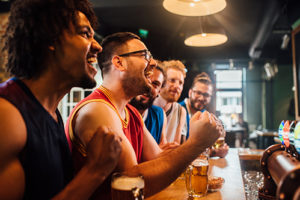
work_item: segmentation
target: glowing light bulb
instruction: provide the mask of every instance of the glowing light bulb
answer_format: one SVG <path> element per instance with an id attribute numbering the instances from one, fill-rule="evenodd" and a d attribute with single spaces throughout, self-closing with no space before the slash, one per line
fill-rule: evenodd
<path id="1" fill-rule="evenodd" d="M 196 5 L 194 3 L 190 3 L 190 6 L 193 7 Z"/>

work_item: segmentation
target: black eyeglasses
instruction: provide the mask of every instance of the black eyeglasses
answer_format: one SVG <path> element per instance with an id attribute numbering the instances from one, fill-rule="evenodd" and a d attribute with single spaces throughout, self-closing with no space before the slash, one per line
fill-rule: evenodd
<path id="1" fill-rule="evenodd" d="M 207 93 L 203 93 L 200 91 L 196 90 L 192 90 L 192 91 L 195 95 L 196 96 L 200 96 L 201 94 L 204 98 L 208 98 L 212 96 L 211 95 Z"/>
<path id="2" fill-rule="evenodd" d="M 152 58 L 153 58 L 152 55 L 149 50 L 145 49 L 143 50 L 135 51 L 119 55 L 119 56 L 124 57 L 129 56 L 133 56 L 133 54 L 143 53 L 143 55 L 136 55 L 139 56 L 144 56 L 145 60 L 147 60 L 149 63 Z"/>

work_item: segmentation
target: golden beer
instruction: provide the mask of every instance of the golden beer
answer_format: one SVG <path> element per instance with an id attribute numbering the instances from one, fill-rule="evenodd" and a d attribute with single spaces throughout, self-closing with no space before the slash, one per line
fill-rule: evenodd
<path id="1" fill-rule="evenodd" d="M 196 197 L 201 197 L 206 195 L 208 187 L 208 174 L 207 176 L 208 170 L 208 166 L 209 168 L 208 162 L 207 160 L 197 159 L 188 167 L 188 168 L 186 172 L 186 186 L 189 196 Z"/>
<path id="2" fill-rule="evenodd" d="M 213 148 L 217 149 L 225 144 L 225 142 L 224 138 L 218 138 L 218 140 L 214 143 Z"/>
<path id="3" fill-rule="evenodd" d="M 113 175 L 111 186 L 111 190 L 112 200 L 143 200 L 144 198 L 144 193 L 143 195 L 144 189 L 144 181 L 143 177 L 140 176 L 136 177 L 130 177 L 123 175 Z"/>

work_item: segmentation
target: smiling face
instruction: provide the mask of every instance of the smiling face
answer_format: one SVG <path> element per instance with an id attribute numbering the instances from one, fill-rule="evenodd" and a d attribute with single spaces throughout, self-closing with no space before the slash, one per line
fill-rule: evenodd
<path id="1" fill-rule="evenodd" d="M 184 76 L 182 72 L 179 70 L 171 68 L 168 68 L 167 72 L 166 73 L 167 79 L 166 84 L 161 90 L 160 95 L 168 102 L 176 102 L 179 98 L 183 89 L 184 80 Z"/>
<path id="2" fill-rule="evenodd" d="M 199 82 L 196 82 L 194 86 L 189 91 L 189 96 L 190 102 L 192 109 L 196 110 L 197 111 L 201 111 L 201 110 L 206 108 L 206 106 L 210 103 L 213 90 L 212 85 Z"/>
<path id="3" fill-rule="evenodd" d="M 123 57 L 122 58 L 124 66 L 126 66 L 126 70 L 124 72 L 122 79 L 122 86 L 127 96 L 127 97 L 131 98 L 141 94 L 148 93 L 152 87 L 151 83 L 149 79 L 151 72 L 156 65 L 156 62 L 151 58 L 148 62 L 145 57 L 145 53 L 136 53 L 138 54 L 133 54 L 129 56 Z M 133 39 L 126 42 L 126 47 L 123 52 L 119 54 L 124 54 L 129 52 L 133 52 L 147 49 L 143 42 L 137 39 Z M 125 51 L 126 48 L 126 53 Z"/>
<path id="4" fill-rule="evenodd" d="M 91 88 L 96 85 L 96 81 L 94 79 L 95 74 L 96 76 L 97 71 L 93 64 L 97 62 L 97 54 L 102 51 L 101 47 L 94 38 L 94 32 L 91 26 L 89 21 L 83 13 L 78 12 L 76 25 L 71 24 L 69 30 L 64 31 L 60 41 L 59 45 L 55 46 L 56 64 L 58 64 L 64 75 L 66 80 L 70 80 L 72 82 L 72 86 L 87 88 Z"/>
<path id="5" fill-rule="evenodd" d="M 155 68 L 153 70 L 153 74 L 150 76 L 150 80 L 153 87 L 152 86 L 152 91 L 148 93 L 143 95 L 139 95 L 132 99 L 130 103 L 131 104 L 139 110 L 145 110 L 150 107 L 152 106 L 153 102 L 158 95 L 162 86 L 164 79 L 163 75 L 161 71 Z"/>

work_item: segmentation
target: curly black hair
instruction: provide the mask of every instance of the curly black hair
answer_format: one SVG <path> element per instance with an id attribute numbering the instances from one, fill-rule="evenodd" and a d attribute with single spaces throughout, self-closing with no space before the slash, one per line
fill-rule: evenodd
<path id="1" fill-rule="evenodd" d="M 97 24 L 97 19 L 90 3 L 86 0 L 17 0 L 12 3 L 8 25 L 4 37 L 5 41 L 5 45 L 3 50 L 7 50 L 8 54 L 8 60 L 6 68 L 8 72 L 12 75 L 20 78 L 31 79 L 37 78 L 46 70 L 44 65 L 45 59 L 49 51 L 49 46 L 59 43 L 59 38 L 64 30 L 69 28 L 70 22 L 76 25 L 77 23 L 77 11 L 84 13 L 90 22 L 92 27 L 95 28 Z"/>

